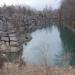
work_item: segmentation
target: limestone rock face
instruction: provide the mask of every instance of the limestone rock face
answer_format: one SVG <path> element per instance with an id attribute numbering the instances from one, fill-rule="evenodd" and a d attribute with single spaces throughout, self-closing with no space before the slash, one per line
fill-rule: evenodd
<path id="1" fill-rule="evenodd" d="M 45 21 L 47 20 L 43 17 L 36 15 L 37 16 L 32 15 L 34 16 L 15 16 L 11 17 L 5 16 L 0 16 L 0 41 L 5 43 L 2 45 L 0 45 L 0 49 L 1 47 L 0 51 L 1 49 L 2 50 L 6 52 L 7 51 L 12 52 L 10 51 L 14 52 L 12 51 L 17 51 L 22 50 L 22 44 L 26 42 L 29 42 L 32 38 L 30 34 L 25 34 L 28 33 L 32 33 L 30 32 L 37 30 L 35 29 L 39 29 L 43 26 L 48 24 L 45 23 L 49 23 Z M 4 50 L 3 48 L 4 46 Z"/>
<path id="2" fill-rule="evenodd" d="M 18 36 L 17 38 L 18 33 L 15 27 L 14 28 L 14 24 L 13 26 L 10 22 L 6 22 L 5 19 L 2 18 L 2 20 L 0 20 L 0 51 L 3 52 L 16 52 L 20 50 L 22 50 L 22 45 L 20 44 L 21 42 L 19 38 Z M 20 41 L 20 42 L 19 43 L 19 41 Z"/>

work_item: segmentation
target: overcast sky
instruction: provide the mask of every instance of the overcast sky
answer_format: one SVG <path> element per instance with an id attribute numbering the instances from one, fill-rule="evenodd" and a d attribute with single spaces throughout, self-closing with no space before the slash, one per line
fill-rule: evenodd
<path id="1" fill-rule="evenodd" d="M 62 0 L 0 0 L 0 6 L 2 6 L 4 4 L 9 5 L 13 4 L 14 5 L 19 5 L 17 4 L 22 5 L 28 5 L 32 7 L 32 8 L 36 8 L 36 9 L 40 10 L 46 7 L 50 7 L 50 6 L 54 9 L 58 8 L 60 5 L 60 1 Z"/>

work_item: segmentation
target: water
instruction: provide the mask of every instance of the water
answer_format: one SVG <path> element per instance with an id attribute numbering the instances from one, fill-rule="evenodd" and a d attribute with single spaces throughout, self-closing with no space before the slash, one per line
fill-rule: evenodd
<path id="1" fill-rule="evenodd" d="M 29 64 L 43 65 L 47 65 L 53 67 L 53 66 L 57 66 L 61 67 L 62 66 L 66 67 L 70 65 L 74 65 L 74 61 L 75 63 L 74 58 L 75 60 L 74 55 L 75 44 L 75 40 L 74 37 L 75 39 L 75 34 L 67 29 L 65 28 L 60 28 L 56 26 L 53 26 L 49 28 L 45 28 L 38 30 L 34 31 L 36 32 L 31 33 L 32 39 L 28 44 L 23 46 L 24 47 L 23 50 L 24 48 L 23 52 L 23 56 L 22 56 L 25 62 Z"/>

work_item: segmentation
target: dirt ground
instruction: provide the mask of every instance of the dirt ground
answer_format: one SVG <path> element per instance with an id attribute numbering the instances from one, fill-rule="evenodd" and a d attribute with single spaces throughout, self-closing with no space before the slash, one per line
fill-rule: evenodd
<path id="1" fill-rule="evenodd" d="M 0 75 L 75 75 L 75 69 L 69 68 L 70 69 L 60 68 L 49 68 L 45 66 L 41 66 L 31 65 L 23 65 L 20 67 L 19 68 L 18 64 L 6 63 L 2 70 L 0 70 Z"/>

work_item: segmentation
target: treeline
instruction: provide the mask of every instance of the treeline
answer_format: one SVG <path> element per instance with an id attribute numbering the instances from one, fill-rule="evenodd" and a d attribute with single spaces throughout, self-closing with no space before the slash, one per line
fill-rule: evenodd
<path id="1" fill-rule="evenodd" d="M 61 23 L 64 23 L 71 26 L 71 27 L 75 28 L 75 0 L 62 0 L 61 6 L 59 10 L 59 18 L 61 21 Z"/>
<path id="2" fill-rule="evenodd" d="M 0 7 L 0 15 L 12 17 L 13 16 L 18 16 L 16 15 L 20 16 L 19 15 L 23 16 L 27 15 L 25 16 L 30 16 L 35 15 L 44 16 L 49 17 L 47 16 L 52 16 L 52 10 L 50 8 L 50 10 L 46 8 L 45 9 L 41 11 L 37 11 L 36 9 L 33 9 L 27 6 L 21 6 L 17 5 L 15 6 L 13 5 L 9 6 L 3 5 L 5 6 Z"/>
<path id="3" fill-rule="evenodd" d="M 25 7 L 19 6 L 15 6 L 13 5 L 9 6 L 3 5 L 5 6 L 0 7 L 0 15 L 9 16 L 22 15 L 30 15 L 34 14 L 34 10 L 30 9 L 30 7 L 26 6 Z"/>

